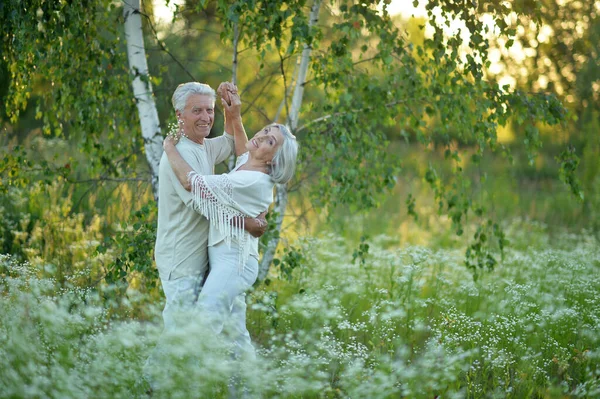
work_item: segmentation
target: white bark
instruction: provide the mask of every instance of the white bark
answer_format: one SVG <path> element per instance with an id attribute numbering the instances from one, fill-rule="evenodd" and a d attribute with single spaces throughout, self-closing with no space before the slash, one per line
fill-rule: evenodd
<path id="1" fill-rule="evenodd" d="M 159 119 L 149 75 L 142 30 L 141 12 L 140 0 L 123 0 L 123 6 L 124 24 L 129 65 L 133 78 L 132 85 L 139 115 L 146 157 L 150 168 L 153 193 L 156 201 L 158 201 L 158 172 L 160 159 L 162 155 L 162 138 Z"/>
<path id="2" fill-rule="evenodd" d="M 305 83 L 312 49 L 305 43 L 297 72 L 296 81 L 290 109 L 288 116 L 288 123 L 293 133 L 297 127 L 300 109 L 302 104 Z M 277 184 L 274 211 L 277 215 L 275 222 L 277 231 L 281 232 L 282 224 L 288 200 L 287 186 L 282 184 Z M 259 266 L 259 270 L 258 279 L 262 281 L 266 278 L 271 264 L 273 260 L 279 241 L 279 236 L 270 239 Z M 318 16 L 321 4 L 321 0 L 315 0 L 312 6 L 309 19 L 309 27 L 314 26 L 318 20 Z"/>
<path id="3" fill-rule="evenodd" d="M 274 123 L 278 123 L 281 114 L 283 110 L 286 106 L 286 103 L 292 87 L 294 86 L 294 80 L 292 80 L 291 84 L 286 86 L 284 96 L 279 106 L 274 119 L 273 121 Z M 297 76 L 298 66 L 299 68 L 298 62 L 296 62 L 292 76 L 295 78 Z"/>

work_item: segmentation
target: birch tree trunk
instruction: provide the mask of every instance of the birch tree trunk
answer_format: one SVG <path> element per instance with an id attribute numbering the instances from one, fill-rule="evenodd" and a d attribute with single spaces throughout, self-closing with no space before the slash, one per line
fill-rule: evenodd
<path id="1" fill-rule="evenodd" d="M 124 7 L 123 14 L 125 20 L 124 24 L 129 65 L 133 77 L 132 86 L 140 120 L 146 158 L 150 168 L 152 188 L 155 200 L 158 201 L 158 172 L 160 159 L 162 155 L 162 138 L 159 119 L 149 75 L 144 44 L 140 8 L 140 0 L 126 0 L 122 2 Z"/>
<path id="2" fill-rule="evenodd" d="M 296 130 L 303 97 L 305 83 L 312 49 L 305 43 L 300 60 L 299 66 L 297 70 L 296 83 L 287 122 L 290 127 L 292 132 Z M 282 223 L 287 205 L 288 197 L 287 186 L 284 184 L 277 184 L 274 211 L 276 215 L 275 223 L 276 231 L 281 232 Z M 281 235 L 276 235 L 269 240 L 259 266 L 258 280 L 262 281 L 266 278 L 271 264 L 274 258 L 278 243 Z M 314 0 L 309 17 L 309 28 L 315 25 L 317 21 L 321 4 L 321 0 Z"/>

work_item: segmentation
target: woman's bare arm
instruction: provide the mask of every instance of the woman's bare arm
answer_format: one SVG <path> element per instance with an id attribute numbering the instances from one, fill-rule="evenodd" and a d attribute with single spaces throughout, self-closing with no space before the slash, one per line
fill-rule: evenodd
<path id="1" fill-rule="evenodd" d="M 225 120 L 225 131 L 234 136 L 236 157 L 246 152 L 245 146 L 248 141 L 247 135 L 243 126 L 241 114 L 241 99 L 239 95 L 237 86 L 230 82 L 222 82 L 218 87 L 217 92 L 221 98 L 221 103 L 223 107 Z"/>
<path id="2" fill-rule="evenodd" d="M 229 95 L 230 104 L 223 97 L 222 102 L 225 114 L 226 126 L 231 129 L 234 136 L 236 157 L 246 152 L 246 143 L 249 141 L 242 122 L 241 111 L 241 100 L 237 92 L 234 93 L 230 92 Z"/>
<path id="3" fill-rule="evenodd" d="M 181 156 L 175 145 L 174 140 L 170 137 L 166 137 L 163 143 L 163 147 L 167 156 L 172 169 L 183 187 L 188 191 L 191 191 L 191 185 L 188 179 L 188 173 L 194 171 L 187 162 Z"/>

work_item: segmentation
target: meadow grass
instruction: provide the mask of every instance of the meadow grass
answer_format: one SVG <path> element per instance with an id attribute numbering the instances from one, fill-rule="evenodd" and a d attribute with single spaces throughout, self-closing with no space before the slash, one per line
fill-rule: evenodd
<path id="1" fill-rule="evenodd" d="M 195 323 L 167 337 L 159 356 L 158 366 L 150 372 L 159 384 L 153 398 L 227 398 L 231 374 L 243 381 L 249 397 L 284 398 L 422 398 L 445 397 L 468 398 L 551 398 L 600 396 L 600 253 L 596 240 L 587 233 L 554 235 L 551 239 L 543 225 L 518 221 L 505 227 L 513 244 L 495 271 L 481 274 L 476 282 L 463 264 L 463 247 L 390 246 L 391 236 L 372 237 L 368 252 L 353 260 L 353 245 L 335 233 L 297 240 L 304 261 L 289 280 L 272 276 L 270 285 L 262 285 L 249 294 L 248 326 L 258 349 L 258 358 L 234 362 L 223 347 Z M 101 290 L 61 284 L 35 266 L 4 256 L 0 257 L 0 398 L 119 398 L 146 397 L 147 384 L 141 376 L 144 363 L 159 339 L 161 302 L 131 289 L 125 300 L 111 301 L 110 286 Z"/>

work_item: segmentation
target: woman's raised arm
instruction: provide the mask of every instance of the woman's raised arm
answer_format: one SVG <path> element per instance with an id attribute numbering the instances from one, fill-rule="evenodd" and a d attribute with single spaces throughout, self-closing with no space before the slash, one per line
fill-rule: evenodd
<path id="1" fill-rule="evenodd" d="M 188 179 L 188 173 L 194 171 L 187 162 L 181 156 L 175 145 L 174 139 L 169 136 L 164 139 L 163 143 L 163 147 L 165 152 L 167 156 L 172 169 L 183 187 L 188 191 L 191 191 L 191 185 Z"/>
<path id="2" fill-rule="evenodd" d="M 229 104 L 224 97 L 222 100 L 222 104 L 224 109 L 226 125 L 226 129 L 233 129 L 229 133 L 234 135 L 236 157 L 246 152 L 246 143 L 249 141 L 242 122 L 241 111 L 241 100 L 237 91 L 228 93 L 230 102 Z"/>

